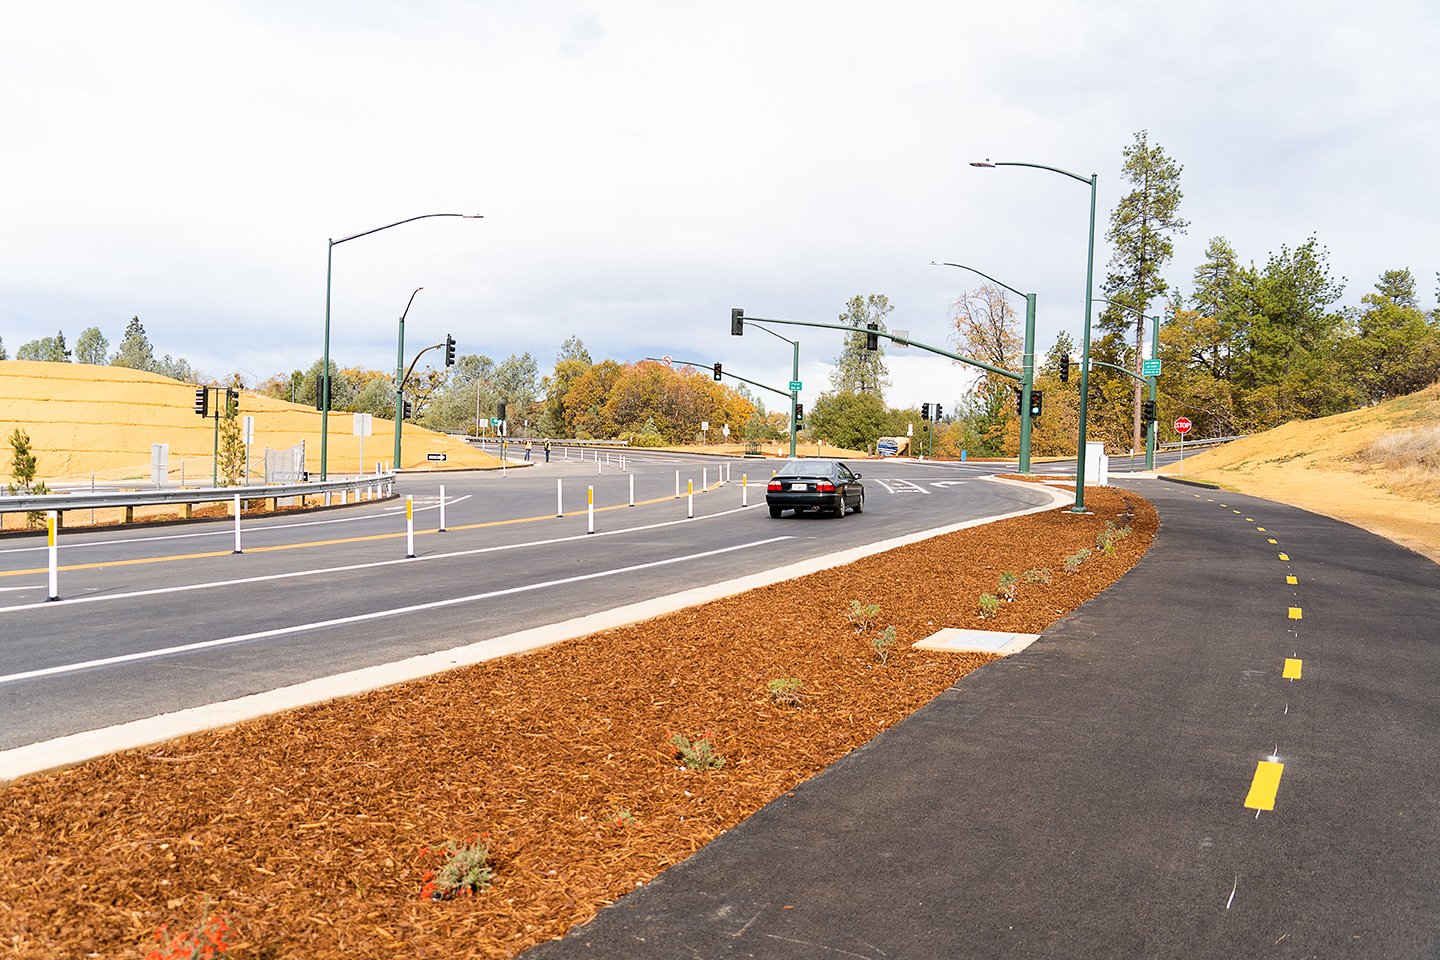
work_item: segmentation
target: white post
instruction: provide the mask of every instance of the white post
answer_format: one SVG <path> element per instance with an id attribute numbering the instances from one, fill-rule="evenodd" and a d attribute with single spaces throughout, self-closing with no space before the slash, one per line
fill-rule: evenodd
<path id="1" fill-rule="evenodd" d="M 562 482 L 561 478 L 557 478 L 557 517 L 563 517 Z"/>
<path id="2" fill-rule="evenodd" d="M 58 549 L 57 538 L 58 512 L 50 509 L 47 513 L 48 561 L 48 588 L 47 601 L 56 601 L 60 599 L 58 592 Z"/>
<path id="3" fill-rule="evenodd" d="M 597 452 L 596 460 L 597 466 L 597 475 L 603 475 L 603 466 L 599 458 L 598 451 Z M 608 460 L 608 453 L 607 455 L 607 462 Z"/>
<path id="4" fill-rule="evenodd" d="M 702 493 L 708 490 L 708 467 L 704 467 L 702 470 L 702 484 L 701 491 Z"/>
<path id="5" fill-rule="evenodd" d="M 606 465 L 609 465 L 611 461 L 611 453 L 607 448 L 605 455 L 605 461 Z"/>
<path id="6" fill-rule="evenodd" d="M 748 507 L 748 478 L 746 474 L 742 473 L 742 507 Z"/>
<path id="7" fill-rule="evenodd" d="M 693 519 L 694 515 L 693 508 L 693 496 L 694 492 L 693 483 L 693 479 L 686 482 L 688 486 L 687 509 L 687 519 Z"/>
<path id="8" fill-rule="evenodd" d="M 242 546 L 241 521 L 242 505 L 240 496 L 237 492 L 234 497 L 234 545 L 233 554 L 239 554 L 243 553 Z"/>
<path id="9" fill-rule="evenodd" d="M 592 484 L 588 489 L 588 519 L 587 534 L 594 534 L 594 489 Z"/>
<path id="10" fill-rule="evenodd" d="M 621 472 L 625 472 L 626 468 L 626 459 L 624 454 L 622 453 L 619 458 L 620 462 L 620 468 Z"/>
<path id="11" fill-rule="evenodd" d="M 323 501 L 323 506 L 327 507 L 331 506 L 331 502 L 332 492 L 328 490 L 324 492 Z"/>
<path id="12" fill-rule="evenodd" d="M 414 549 L 413 499 L 413 495 L 407 495 L 406 500 L 407 542 L 407 549 L 406 558 L 414 558 L 416 555 Z"/>
<path id="13" fill-rule="evenodd" d="M 635 494 L 634 490 L 635 486 L 635 478 L 633 474 L 629 474 L 629 506 L 635 506 Z"/>
<path id="14" fill-rule="evenodd" d="M 675 498 L 679 499 L 680 493 L 680 472 L 678 469 L 675 473 Z"/>
<path id="15" fill-rule="evenodd" d="M 443 484 L 439 487 L 439 523 L 438 532 L 446 532 L 445 513 L 445 488 Z"/>

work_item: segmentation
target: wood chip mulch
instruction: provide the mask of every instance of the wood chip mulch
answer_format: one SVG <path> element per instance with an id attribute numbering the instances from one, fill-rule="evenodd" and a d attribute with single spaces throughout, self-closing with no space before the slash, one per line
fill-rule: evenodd
<path id="1" fill-rule="evenodd" d="M 228 958 L 509 957 L 566 931 L 929 701 L 989 657 L 915 651 L 910 644 L 946 626 L 1037 632 L 1122 576 L 1148 548 L 1159 522 L 1149 503 L 1112 487 L 1087 490 L 1088 516 L 1060 509 L 961 531 L 840 567 L 544 650 L 0 785 L 0 958 L 145 957 L 161 924 L 192 929 L 206 908 L 227 915 L 233 937 Z M 419 899 L 426 873 L 442 865 L 444 843 L 488 839 L 495 871 L 493 886 L 472 897 L 438 902 Z M 688 771 L 671 758 L 667 736 L 708 732 L 728 763 L 720 770 Z M 979 618 L 977 602 L 1007 570 L 1022 575 L 1017 594 L 991 619 Z M 1097 537 L 1129 509 L 1134 531 L 1109 556 L 1096 549 Z M 774 702 L 766 685 L 776 678 L 799 678 L 805 696 L 799 709 Z M 859 634 L 847 617 L 852 599 L 881 606 L 875 628 Z M 883 664 L 870 641 L 893 624 L 899 641 Z M 1086 546 L 1094 552 L 1075 573 L 1065 573 L 1065 558 Z M 1044 569 L 1052 582 L 1025 582 L 1024 573 Z"/>

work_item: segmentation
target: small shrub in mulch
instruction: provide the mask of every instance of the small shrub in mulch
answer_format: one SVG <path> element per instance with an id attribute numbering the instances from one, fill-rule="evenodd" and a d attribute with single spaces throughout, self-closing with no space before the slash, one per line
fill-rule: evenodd
<path id="1" fill-rule="evenodd" d="M 144 958 L 159 925 L 197 916 L 225 917 L 229 958 L 503 958 L 560 935 L 930 700 L 989 657 L 916 651 L 912 643 L 946 626 L 1037 633 L 1113 582 L 1141 557 L 1158 527 L 1150 504 L 1109 488 L 1087 490 L 1090 516 L 1064 508 L 960 531 L 837 568 L 538 651 L 89 763 L 0 786 L 0 953 L 9 958 Z M 483 860 L 490 886 L 472 884 L 472 895 L 438 902 L 419 895 L 441 873 L 446 839 L 470 836 L 478 822 L 490 831 Z M 1109 520 L 1133 530 L 1062 577 L 1032 579 L 984 619 L 975 599 L 993 590 L 1002 571 L 1049 570 L 1097 542 Z M 669 732 L 716 730 L 724 767 L 696 771 L 674 761 L 664 743 Z M 873 620 L 860 630 L 850 619 L 853 597 L 880 599 L 897 641 L 878 663 Z M 805 709 L 775 700 L 766 684 L 775 677 L 804 677 Z"/>

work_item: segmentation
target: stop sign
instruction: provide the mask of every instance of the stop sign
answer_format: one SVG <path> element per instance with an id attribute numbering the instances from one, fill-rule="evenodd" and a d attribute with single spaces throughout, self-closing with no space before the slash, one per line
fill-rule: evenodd
<path id="1" fill-rule="evenodd" d="M 1179 434 L 1183 435 L 1187 433 L 1191 430 L 1192 424 L 1188 418 L 1180 417 L 1175 420 L 1174 428 Z"/>

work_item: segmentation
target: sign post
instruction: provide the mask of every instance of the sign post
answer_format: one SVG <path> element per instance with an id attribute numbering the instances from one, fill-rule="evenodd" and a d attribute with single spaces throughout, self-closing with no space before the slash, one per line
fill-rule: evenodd
<path id="1" fill-rule="evenodd" d="M 1177 432 L 1180 436 L 1180 475 L 1183 476 L 1183 446 L 1185 435 L 1192 429 L 1192 423 L 1188 418 L 1180 417 L 1175 420 L 1174 427 Z"/>

